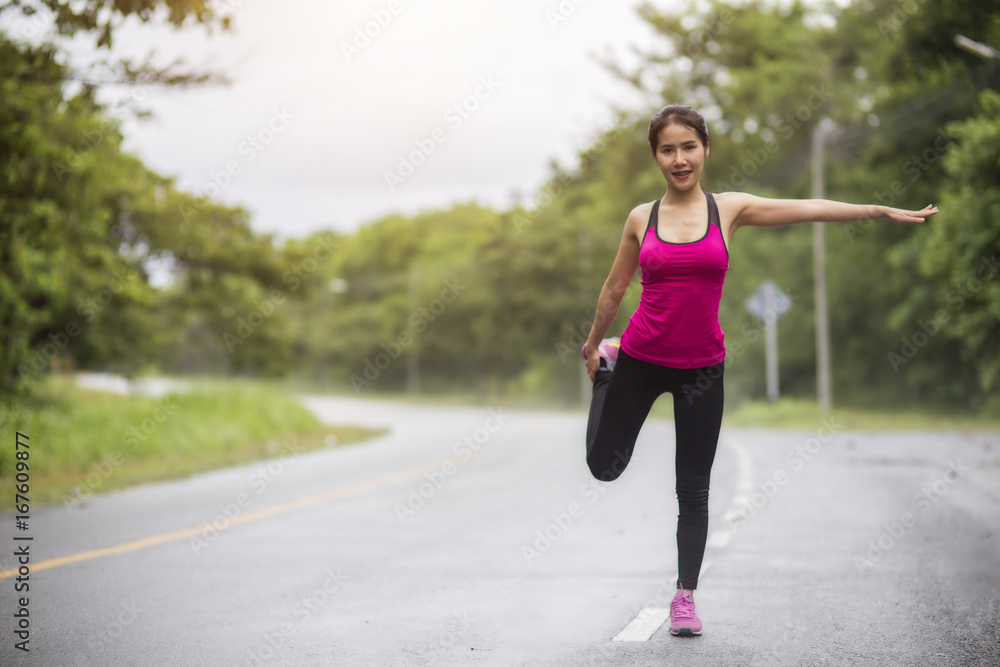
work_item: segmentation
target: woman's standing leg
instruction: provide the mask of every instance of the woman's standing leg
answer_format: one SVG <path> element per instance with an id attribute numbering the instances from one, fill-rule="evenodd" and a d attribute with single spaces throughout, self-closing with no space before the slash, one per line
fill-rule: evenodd
<path id="1" fill-rule="evenodd" d="M 655 400 L 665 391 L 661 367 L 631 357 L 621 349 L 613 371 L 599 370 L 595 379 L 587 433 L 587 463 L 594 477 L 603 481 L 613 481 L 622 473 L 630 460 L 638 434 Z"/>
<path id="2" fill-rule="evenodd" d="M 724 361 L 716 365 L 700 369 L 692 369 L 681 387 L 672 387 L 676 436 L 675 467 L 679 512 L 677 528 L 678 568 L 678 588 L 692 590 L 696 588 L 706 545 L 709 519 L 708 506 L 711 471 L 716 453 L 722 418 L 724 397 L 723 383 Z"/>

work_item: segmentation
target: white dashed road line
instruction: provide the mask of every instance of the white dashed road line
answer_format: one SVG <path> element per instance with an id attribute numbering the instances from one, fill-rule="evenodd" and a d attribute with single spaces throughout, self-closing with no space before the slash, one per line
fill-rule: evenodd
<path id="1" fill-rule="evenodd" d="M 653 607 L 646 607 L 614 637 L 612 641 L 627 642 L 636 642 L 647 641 L 669 618 L 669 608 Z"/>

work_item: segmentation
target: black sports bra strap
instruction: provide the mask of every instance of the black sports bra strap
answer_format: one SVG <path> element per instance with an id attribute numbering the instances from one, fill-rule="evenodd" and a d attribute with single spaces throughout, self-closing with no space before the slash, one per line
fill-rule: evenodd
<path id="1" fill-rule="evenodd" d="M 708 200 L 709 207 L 709 223 L 718 226 L 721 230 L 721 226 L 719 212 L 714 198 L 711 193 L 705 193 Z"/>
<path id="2" fill-rule="evenodd" d="M 705 193 L 708 203 L 709 223 L 721 228 L 720 218 L 718 208 L 712 193 Z M 657 219 L 657 215 L 660 199 L 656 199 L 653 204 L 646 229 L 646 231 L 653 228 Z"/>
<path id="3" fill-rule="evenodd" d="M 657 213 L 660 200 L 659 197 L 653 204 L 647 225 L 646 231 L 654 228 L 655 221 L 657 220 Z"/>

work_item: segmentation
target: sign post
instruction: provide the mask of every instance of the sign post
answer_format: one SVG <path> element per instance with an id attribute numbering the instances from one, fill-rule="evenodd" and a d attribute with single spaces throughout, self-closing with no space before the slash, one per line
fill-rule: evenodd
<path id="1" fill-rule="evenodd" d="M 768 400 L 772 402 L 778 398 L 777 332 L 776 327 L 776 321 L 791 307 L 791 299 L 779 289 L 769 280 L 765 280 L 745 303 L 747 310 L 765 323 L 766 359 L 766 376 Z"/>

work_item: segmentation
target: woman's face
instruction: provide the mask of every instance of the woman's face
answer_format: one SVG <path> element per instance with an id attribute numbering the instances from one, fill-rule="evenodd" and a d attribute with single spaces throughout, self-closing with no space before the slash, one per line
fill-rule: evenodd
<path id="1" fill-rule="evenodd" d="M 669 186 L 679 190 L 686 190 L 698 186 L 704 163 L 709 151 L 702 143 L 697 133 L 687 126 L 671 122 L 659 131 L 656 155 L 656 160 Z"/>

